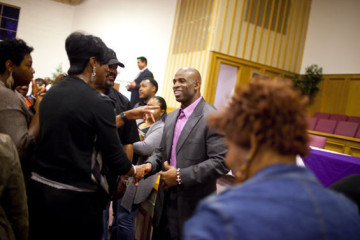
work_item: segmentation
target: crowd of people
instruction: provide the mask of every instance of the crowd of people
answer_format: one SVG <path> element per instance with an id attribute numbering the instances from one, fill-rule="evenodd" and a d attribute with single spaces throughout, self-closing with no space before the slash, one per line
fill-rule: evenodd
<path id="1" fill-rule="evenodd" d="M 168 114 L 166 101 L 157 94 L 158 84 L 148 67 L 146 57 L 137 58 L 140 73 L 126 88 L 132 93 L 130 100 L 113 87 L 120 68 L 126 67 L 118 59 L 116 53 L 98 37 L 75 32 L 66 37 L 65 48 L 70 64 L 67 74 L 61 74 L 48 88 L 50 79 L 35 79 L 31 53 L 34 49 L 21 39 L 5 40 L 0 42 L 0 216 L 0 239 L 18 239 L 27 240 L 55 239 L 133 240 L 135 236 L 134 219 L 141 205 L 151 194 L 156 181 L 160 179 L 154 211 L 152 240 L 181 239 L 360 239 L 360 218 L 357 206 L 343 195 L 322 187 L 310 171 L 295 164 L 297 155 L 304 156 L 308 155 L 308 138 L 306 130 L 306 112 L 307 100 L 294 90 L 289 81 L 260 77 L 250 80 L 249 84 L 236 91 L 227 107 L 219 112 L 201 96 L 202 79 L 198 69 L 182 66 L 172 78 L 174 97 L 182 106 Z M 216 180 L 227 173 L 231 170 L 238 184 L 216 195 Z M 113 213 L 113 223 L 108 223 L 110 207 Z M 27 96 L 28 86 L 32 82 L 31 97 Z"/>

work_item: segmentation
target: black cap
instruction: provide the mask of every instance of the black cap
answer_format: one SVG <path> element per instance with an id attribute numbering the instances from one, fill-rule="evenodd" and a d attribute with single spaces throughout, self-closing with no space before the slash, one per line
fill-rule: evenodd
<path id="1" fill-rule="evenodd" d="M 109 49 L 110 59 L 108 63 L 108 65 L 115 65 L 115 64 L 123 68 L 126 66 L 118 60 L 116 56 L 116 53 L 111 49 Z"/>

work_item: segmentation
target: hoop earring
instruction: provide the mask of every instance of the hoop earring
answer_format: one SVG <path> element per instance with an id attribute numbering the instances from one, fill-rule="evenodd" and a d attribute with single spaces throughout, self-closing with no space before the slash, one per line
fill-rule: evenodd
<path id="1" fill-rule="evenodd" d="M 10 73 L 10 76 L 7 78 L 6 83 L 7 88 L 12 89 L 13 89 L 14 84 L 14 80 L 12 74 L 12 70 Z"/>
<path id="2" fill-rule="evenodd" d="M 94 82 L 95 80 L 96 72 L 96 68 L 94 65 L 93 70 L 91 76 L 91 82 Z"/>

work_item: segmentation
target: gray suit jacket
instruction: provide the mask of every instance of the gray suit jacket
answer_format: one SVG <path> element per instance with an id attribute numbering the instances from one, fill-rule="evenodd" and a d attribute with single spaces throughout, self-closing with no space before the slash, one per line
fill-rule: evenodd
<path id="1" fill-rule="evenodd" d="M 144 141 L 139 141 L 133 144 L 134 152 L 140 156 L 138 160 L 138 165 L 143 164 L 154 151 L 154 150 L 160 146 L 161 138 L 163 133 L 164 123 L 162 120 L 156 122 L 150 127 L 148 131 L 145 135 Z M 122 199 L 121 205 L 130 212 L 133 204 L 137 204 L 141 203 L 146 200 L 146 199 L 150 194 L 158 177 L 158 173 L 140 181 L 137 188 L 133 184 L 129 184 L 125 193 Z"/>
<path id="2" fill-rule="evenodd" d="M 167 207 L 164 201 L 165 194 L 176 194 L 175 198 L 171 199 L 177 199 L 177 210 L 167 208 L 168 215 L 178 215 L 177 226 L 170 226 L 170 232 L 172 228 L 182 229 L 183 223 L 191 216 L 200 200 L 212 193 L 216 190 L 216 179 L 229 171 L 224 164 L 224 160 L 227 150 L 225 147 L 223 138 L 214 131 L 208 128 L 206 121 L 206 115 L 215 111 L 214 107 L 206 102 L 203 98 L 197 106 L 185 125 L 181 133 L 176 147 L 177 165 L 181 170 L 183 184 L 175 187 L 177 191 L 170 191 L 165 193 L 160 182 L 154 216 L 154 223 L 157 227 L 161 217 L 163 207 Z M 175 126 L 179 112 L 179 108 L 168 115 L 165 124 L 164 131 L 160 147 L 151 155 L 147 161 L 152 164 L 152 170 L 150 174 L 160 171 L 163 167 L 163 163 L 170 160 L 173 135 Z M 176 212 L 168 213 L 175 210 Z"/>

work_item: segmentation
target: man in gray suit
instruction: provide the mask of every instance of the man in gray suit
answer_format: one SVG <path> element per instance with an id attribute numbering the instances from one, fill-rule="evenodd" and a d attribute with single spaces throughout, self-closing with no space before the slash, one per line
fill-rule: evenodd
<path id="1" fill-rule="evenodd" d="M 206 115 L 215 111 L 214 107 L 204 101 L 200 94 L 201 80 L 200 72 L 193 68 L 181 68 L 175 75 L 173 82 L 173 89 L 176 100 L 181 103 L 181 108 L 170 113 L 167 118 L 165 124 L 162 139 L 160 146 L 146 162 L 151 171 L 149 174 L 153 174 L 160 171 L 161 180 L 158 192 L 154 213 L 154 230 L 153 239 L 181 239 L 183 224 L 193 213 L 198 202 L 216 190 L 216 179 L 229 171 L 224 164 L 224 160 L 227 150 L 224 145 L 224 139 L 206 125 Z"/>

